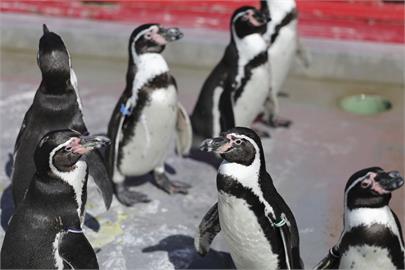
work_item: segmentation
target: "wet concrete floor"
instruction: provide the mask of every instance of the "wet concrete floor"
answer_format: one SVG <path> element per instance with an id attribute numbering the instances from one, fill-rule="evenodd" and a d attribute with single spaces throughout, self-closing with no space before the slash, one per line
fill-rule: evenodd
<path id="1" fill-rule="evenodd" d="M 272 138 L 263 140 L 267 167 L 274 180 L 276 187 L 293 210 L 298 223 L 301 240 L 301 251 L 306 268 L 311 268 L 322 258 L 339 237 L 342 226 L 343 196 L 344 185 L 352 173 L 366 167 L 378 165 L 387 170 L 398 170 L 404 175 L 404 93 L 399 85 L 372 84 L 338 81 L 326 81 L 294 77 L 289 77 L 283 90 L 289 94 L 289 98 L 281 98 L 281 114 L 294 122 L 289 129 L 270 130 Z M 115 199 L 110 210 L 106 213 L 93 183 L 89 184 L 88 214 L 96 218 L 87 222 L 89 226 L 85 232 L 98 252 L 98 259 L 102 269 L 167 269 L 228 268 L 232 267 L 225 243 L 220 234 L 214 242 L 213 251 L 205 258 L 198 257 L 193 247 L 193 236 L 202 216 L 216 200 L 216 170 L 209 165 L 187 158 L 179 158 L 172 153 L 167 160 L 172 179 L 184 181 L 193 185 L 188 195 L 168 196 L 147 181 L 136 186 L 136 190 L 147 194 L 153 201 L 130 208 L 121 206 Z M 36 63 L 36 52 L 24 52 L 2 51 L 0 86 L 1 91 L 0 110 L 1 119 L 0 162 L 4 169 L 0 171 L 0 188 L 2 192 L 2 226 L 6 226 L 5 218 L 11 203 L 8 160 L 24 115 L 40 82 L 40 73 Z M 104 133 L 112 110 L 124 87 L 127 62 L 114 59 L 93 59 L 73 55 L 72 60 L 78 79 L 81 98 L 84 108 L 85 120 L 91 133 Z M 391 100 L 394 109 L 375 116 L 358 116 L 342 111 L 337 105 L 338 99 L 348 94 L 372 93 L 383 95 Z M 180 99 L 190 113 L 202 84 L 210 70 L 197 70 L 192 67 L 173 66 L 172 72 L 178 82 Z M 404 187 L 394 193 L 391 205 L 404 225 Z M 5 231 L 0 228 L 0 242 Z"/>

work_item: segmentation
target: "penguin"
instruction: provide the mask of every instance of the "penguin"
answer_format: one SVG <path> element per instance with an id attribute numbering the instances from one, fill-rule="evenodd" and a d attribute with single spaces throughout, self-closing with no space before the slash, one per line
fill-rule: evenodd
<path id="1" fill-rule="evenodd" d="M 42 80 L 36 93 L 32 104 L 26 113 L 20 130 L 16 139 L 14 150 L 14 164 L 12 172 L 12 188 L 15 206 L 18 206 L 22 200 L 28 188 L 35 170 L 34 160 L 32 159 L 36 146 L 41 138 L 47 133 L 53 130 L 63 129 L 67 128 L 76 130 L 82 133 L 86 133 L 87 129 L 83 119 L 82 106 L 78 93 L 77 80 L 76 75 L 72 67 L 69 53 L 61 37 L 53 32 L 49 31 L 48 27 L 44 23 L 43 28 L 43 35 L 40 40 L 37 58 L 37 62 L 42 74 Z M 97 150 L 90 153 L 88 157 L 89 168 L 90 174 L 98 187 L 102 193 L 107 210 L 112 202 L 113 188 L 100 153 Z"/>
<path id="2" fill-rule="evenodd" d="M 267 28 L 266 23 L 271 19 L 255 8 L 250 6 L 245 6 L 236 10 L 232 15 L 230 25 L 231 39 L 225 50 L 223 57 L 210 74 L 204 83 L 191 116 L 191 121 L 195 138 L 195 144 L 202 141 L 205 138 L 218 136 L 221 132 L 237 126 L 250 126 L 260 112 L 267 96 L 271 81 L 269 76 L 270 68 L 267 51 L 268 47 L 263 36 Z"/>
<path id="3" fill-rule="evenodd" d="M 297 26 L 298 14 L 295 0 L 262 0 L 260 10 L 264 13 L 269 15 L 272 20 L 267 25 L 267 32 L 263 35 L 269 46 L 268 52 L 269 54 L 269 60 L 272 64 L 271 69 L 271 86 L 263 110 L 258 119 L 263 123 L 272 127 L 289 127 L 292 121 L 279 116 L 279 105 L 278 98 L 289 71 L 293 63 L 295 56 L 299 57 L 306 67 L 309 65 L 308 56 L 299 40 Z"/>
<path id="4" fill-rule="evenodd" d="M 217 179 L 218 201 L 206 214 L 200 224 L 195 240 L 195 247 L 199 254 L 203 255 L 207 254 L 211 243 L 218 232 L 222 231 L 237 269 L 295 269 L 304 268 L 300 255 L 298 230 L 294 215 L 284 200 L 274 187 L 271 176 L 267 173 L 262 145 L 259 137 L 253 130 L 243 127 L 236 127 L 221 134 L 221 136 L 203 141 L 200 150 L 218 153 L 224 159 L 218 170 Z"/>
<path id="5" fill-rule="evenodd" d="M 329 254 L 314 268 L 317 269 L 404 269 L 404 254 L 405 254 L 403 237 L 401 225 L 398 218 L 389 206 L 392 192 L 400 187 L 404 184 L 404 180 L 398 171 L 385 172 L 381 167 L 371 167 L 359 171 L 353 174 L 348 181 L 345 187 L 344 198 L 344 229 L 337 244 L 329 250 Z"/>
<path id="6" fill-rule="evenodd" d="M 39 142 L 34 153 L 34 158 L 36 169 L 24 198 L 19 204 L 15 213 L 11 219 L 3 241 L 1 252 L 1 269 L 62 269 L 66 268 L 79 269 L 98 269 L 97 259 L 94 251 L 84 234 L 82 228 L 85 206 L 87 198 L 87 185 L 88 169 L 85 157 L 90 152 L 109 143 L 109 139 L 104 136 L 85 136 L 75 131 L 67 129 L 54 131 L 46 134 Z"/>
<path id="7" fill-rule="evenodd" d="M 164 163 L 172 142 L 176 137 L 176 149 L 178 154 L 187 155 L 191 147 L 192 135 L 191 125 L 187 112 L 178 100 L 177 85 L 164 58 L 161 54 L 167 43 L 180 39 L 184 34 L 177 28 L 165 28 L 158 24 L 145 24 L 135 29 L 130 36 L 128 49 L 129 53 L 129 58 L 125 89 L 118 101 L 112 114 L 108 128 L 108 135 L 113 142 L 107 150 L 106 157 L 106 164 L 110 176 L 114 183 L 116 197 L 123 205 L 130 206 L 139 202 L 149 202 L 148 197 L 144 194 L 134 191 L 130 191 L 124 182 L 125 178 L 131 176 L 142 176 L 152 171 L 156 185 L 169 194 L 176 193 L 187 194 L 190 185 L 180 182 L 170 181 L 165 172 Z"/>

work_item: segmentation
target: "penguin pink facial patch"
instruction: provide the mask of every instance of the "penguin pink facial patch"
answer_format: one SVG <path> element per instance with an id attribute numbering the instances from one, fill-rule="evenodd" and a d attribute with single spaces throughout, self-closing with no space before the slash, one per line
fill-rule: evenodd
<path id="1" fill-rule="evenodd" d="M 361 186 L 363 188 L 369 188 L 376 193 L 381 195 L 389 193 L 389 191 L 385 190 L 375 178 L 376 178 L 377 174 L 375 173 L 369 173 L 367 178 L 366 179 L 362 181 Z"/>
<path id="2" fill-rule="evenodd" d="M 261 24 L 263 23 L 258 22 L 256 18 L 254 18 L 254 14 L 253 11 L 249 10 L 247 14 L 248 19 L 251 24 L 256 27 L 258 27 L 264 24 Z"/>
<path id="3" fill-rule="evenodd" d="M 80 144 L 81 141 L 80 138 L 72 138 L 70 143 L 69 144 L 65 149 L 68 151 L 70 151 L 76 154 L 78 154 L 82 155 L 88 152 L 91 149 L 88 149 Z"/>
<path id="4" fill-rule="evenodd" d="M 158 29 L 155 29 L 155 28 L 151 31 L 150 36 L 151 34 L 151 39 L 155 41 L 157 44 L 162 45 L 166 45 L 167 43 L 167 41 L 163 36 L 158 33 Z"/>

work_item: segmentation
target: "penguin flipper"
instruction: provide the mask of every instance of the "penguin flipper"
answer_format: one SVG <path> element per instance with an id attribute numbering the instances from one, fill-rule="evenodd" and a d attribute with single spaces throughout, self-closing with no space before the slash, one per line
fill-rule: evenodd
<path id="1" fill-rule="evenodd" d="M 59 243 L 59 254 L 63 260 L 67 265 L 73 269 L 99 269 L 96 255 L 92 247 L 87 239 L 83 233 L 77 233 L 67 232 L 62 238 Z"/>
<path id="2" fill-rule="evenodd" d="M 91 151 L 87 156 L 87 161 L 89 165 L 89 174 L 92 176 L 93 180 L 102 194 L 106 208 L 109 209 L 111 205 L 114 192 L 112 182 L 109 177 L 100 153 L 97 151 Z"/>
<path id="3" fill-rule="evenodd" d="M 336 247 L 334 247 L 330 249 L 328 255 L 317 264 L 313 269 L 337 269 L 339 268 L 340 256 L 338 252 Z"/>
<path id="4" fill-rule="evenodd" d="M 189 152 L 191 148 L 192 144 L 192 129 L 190 120 L 186 110 L 185 109 L 182 105 L 178 102 L 176 126 L 177 135 L 176 138 L 176 153 L 179 155 L 187 155 Z"/>
<path id="5" fill-rule="evenodd" d="M 27 111 L 25 115 L 19 132 L 17 136 L 14 148 L 14 154 L 19 148 L 21 143 L 21 139 L 23 136 L 26 130 L 27 124 L 29 122 L 31 113 L 31 106 L 28 111 Z"/>
<path id="6" fill-rule="evenodd" d="M 194 245 L 197 251 L 201 256 L 205 256 L 208 252 L 211 244 L 215 237 L 221 230 L 219 219 L 218 210 L 218 206 L 216 202 L 204 216 L 200 224 L 196 235 L 194 239 Z"/>

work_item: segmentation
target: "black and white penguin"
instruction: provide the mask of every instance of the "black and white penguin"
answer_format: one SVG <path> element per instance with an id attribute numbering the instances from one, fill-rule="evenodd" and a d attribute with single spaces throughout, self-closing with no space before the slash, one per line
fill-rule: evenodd
<path id="1" fill-rule="evenodd" d="M 404 181 L 403 177 L 396 171 L 386 172 L 382 169 L 378 167 L 373 167 L 361 170 L 352 175 L 346 184 L 345 191 L 344 229 L 338 242 L 334 247 L 330 249 L 329 253 L 314 269 L 404 269 L 404 259 L 405 251 L 401 225 L 397 216 L 389 207 L 389 202 L 391 198 L 391 192 L 399 188 L 403 185 Z"/>
<path id="2" fill-rule="evenodd" d="M 168 65 L 161 54 L 167 43 L 180 39 L 183 35 L 178 28 L 164 28 L 158 24 L 145 24 L 135 29 L 132 33 L 129 40 L 129 60 L 126 81 L 126 87 L 113 112 L 108 127 L 108 134 L 112 141 L 112 144 L 107 151 L 107 165 L 109 173 L 115 184 L 115 192 L 119 201 L 125 205 L 129 206 L 139 202 L 145 202 L 150 201 L 145 194 L 129 190 L 124 183 L 126 176 L 139 176 L 144 175 L 152 171 L 156 185 L 168 193 L 182 193 L 186 195 L 189 185 L 179 182 L 170 181 L 165 173 L 164 162 L 171 148 L 171 143 L 176 138 L 177 153 L 184 155 L 190 151 L 192 136 L 192 131 L 187 112 L 178 100 L 177 86 L 174 78 L 170 73 Z"/>
<path id="3" fill-rule="evenodd" d="M 47 133 L 53 130 L 66 129 L 73 129 L 83 133 L 88 132 L 84 122 L 80 99 L 78 94 L 76 74 L 72 68 L 70 56 L 61 37 L 55 33 L 49 31 L 46 25 L 43 25 L 43 35 L 40 40 L 37 61 L 42 74 L 42 81 L 37 91 L 31 106 L 25 115 L 22 125 L 16 140 L 14 151 L 14 164 L 12 174 L 12 187 L 14 199 L 16 206 L 22 201 L 35 171 L 33 156 L 36 146 L 41 138 Z M 90 174 L 101 191 L 107 208 L 111 205 L 113 190 L 103 161 L 98 151 L 94 151 L 88 155 L 89 168 Z"/>
<path id="4" fill-rule="evenodd" d="M 248 128 L 237 127 L 223 133 L 220 137 L 205 140 L 201 145 L 201 151 L 212 151 L 219 154 L 224 160 L 219 167 L 217 178 L 218 202 L 210 209 L 201 222 L 195 241 L 195 247 L 200 254 L 204 255 L 208 252 L 210 244 L 218 232 L 222 230 L 229 247 L 231 255 L 238 269 L 295 269 L 303 267 L 299 247 L 299 235 L 295 219 L 289 207 L 274 187 L 272 179 L 266 170 L 264 155 L 260 139 L 256 133 Z"/>
<path id="5" fill-rule="evenodd" d="M 93 249 L 82 231 L 82 226 L 87 195 L 87 180 L 88 174 L 87 163 L 82 156 L 93 150 L 109 143 L 109 139 L 103 136 L 83 136 L 74 130 L 61 130 L 48 133 L 41 139 L 35 151 L 34 156 L 36 171 L 24 198 L 19 204 L 15 213 L 11 219 L 3 243 L 1 251 L 1 269 L 61 269 L 65 268 L 80 269 L 94 269 L 98 268 L 97 258 Z"/>
<path id="6" fill-rule="evenodd" d="M 218 136 L 221 132 L 237 126 L 245 126 L 249 127 L 261 111 L 269 90 L 271 81 L 269 76 L 270 68 L 267 51 L 268 46 L 263 36 L 267 28 L 266 24 L 270 18 L 255 8 L 247 5 L 236 10 L 232 15 L 230 25 L 231 38 L 223 57 L 205 81 L 192 114 L 191 119 L 196 142 L 200 141 L 204 138 Z"/>
<path id="7" fill-rule="evenodd" d="M 289 127 L 292 121 L 279 116 L 279 106 L 278 97 L 296 56 L 297 56 L 305 66 L 309 65 L 309 58 L 307 53 L 299 39 L 297 26 L 298 14 L 295 0 L 261 0 L 261 11 L 267 14 L 271 17 L 271 21 L 267 25 L 267 30 L 264 37 L 269 44 L 269 60 L 272 64 L 271 69 L 271 87 L 264 108 L 263 114 L 260 115 L 260 121 L 272 127 Z"/>

